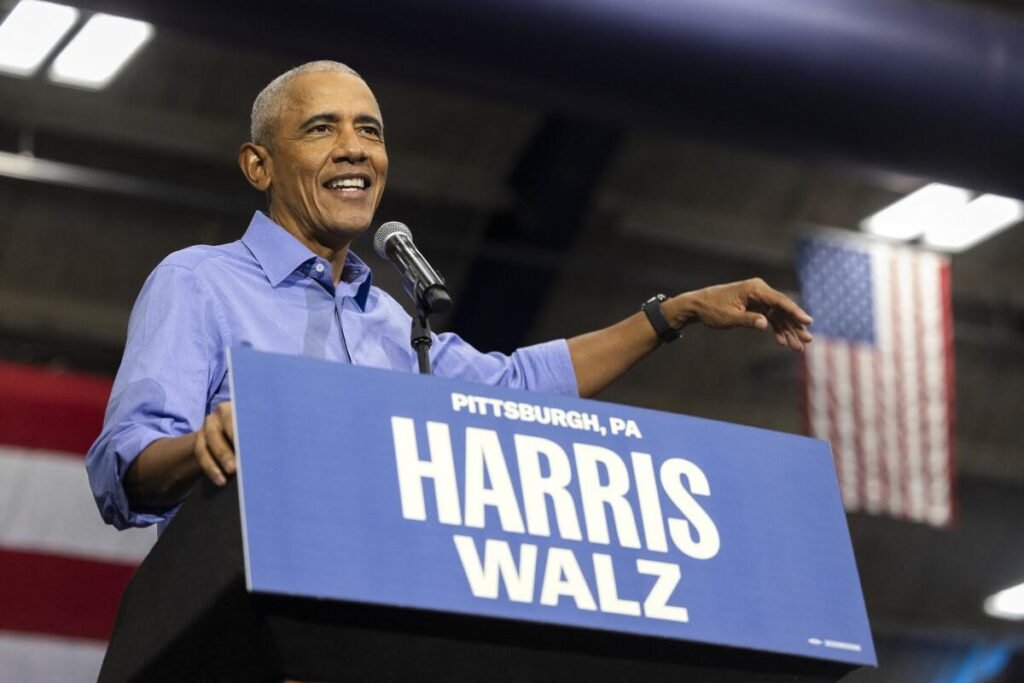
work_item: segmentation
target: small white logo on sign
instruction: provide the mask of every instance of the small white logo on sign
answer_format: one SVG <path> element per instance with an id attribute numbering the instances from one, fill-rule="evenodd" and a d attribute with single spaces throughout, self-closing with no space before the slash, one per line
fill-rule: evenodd
<path id="1" fill-rule="evenodd" d="M 812 637 L 808 639 L 808 643 L 815 646 L 823 646 L 828 648 L 859 652 L 862 650 L 862 646 L 859 644 L 841 641 L 826 639 L 824 640 Z"/>

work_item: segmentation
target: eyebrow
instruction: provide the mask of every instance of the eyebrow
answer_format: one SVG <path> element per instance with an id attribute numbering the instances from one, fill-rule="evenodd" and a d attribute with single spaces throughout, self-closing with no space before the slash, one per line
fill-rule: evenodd
<path id="1" fill-rule="evenodd" d="M 384 127 L 382 121 L 376 117 L 372 115 L 368 114 L 361 114 L 355 117 L 355 123 L 369 123 L 375 125 L 382 131 Z"/>
<path id="2" fill-rule="evenodd" d="M 315 115 L 304 121 L 298 128 L 305 129 L 313 125 L 321 123 L 336 123 L 341 119 L 336 113 L 324 112 Z M 379 129 L 383 131 L 383 123 L 375 116 L 368 114 L 360 114 L 355 117 L 354 122 L 358 124 L 361 123 L 370 123 L 376 125 Z"/>

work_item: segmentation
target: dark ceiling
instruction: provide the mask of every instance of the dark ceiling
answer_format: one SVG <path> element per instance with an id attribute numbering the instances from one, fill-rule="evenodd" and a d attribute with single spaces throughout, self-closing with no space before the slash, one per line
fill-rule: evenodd
<path id="1" fill-rule="evenodd" d="M 921 173 L 927 162 L 905 165 L 835 154 L 837 147 L 802 145 L 798 155 L 780 153 L 778 144 L 751 147 L 745 135 L 631 111 L 628 99 L 614 111 L 562 105 L 535 83 L 516 83 L 516 73 L 473 63 L 450 69 L 443 43 L 413 65 L 404 47 L 378 40 L 372 55 L 361 39 L 324 49 L 325 20 L 345 21 L 345 10 L 311 2 L 252 6 L 248 14 L 233 16 L 230 2 L 199 13 L 190 4 L 89 2 L 79 4 L 157 21 L 157 36 L 107 90 L 96 93 L 58 87 L 40 77 L 24 80 L 0 76 L 0 267 L 0 357 L 110 373 L 116 370 L 130 307 L 145 276 L 166 254 L 185 245 L 236 240 L 263 199 L 247 187 L 235 165 L 236 150 L 246 136 L 251 100 L 268 80 L 297 63 L 316 56 L 346 60 L 365 75 L 379 98 L 386 121 L 391 172 L 379 219 L 405 221 L 453 286 L 456 311 L 441 324 L 483 347 L 504 349 L 602 326 L 631 313 L 654 291 L 678 291 L 758 274 L 791 293 L 795 288 L 791 251 L 796 235 L 819 226 L 854 230 L 861 219 L 919 185 L 960 168 L 968 178 L 994 177 L 974 157 Z M 851 528 L 875 636 L 922 645 L 1002 638 L 1024 648 L 1024 625 L 987 619 L 980 610 L 983 596 L 1024 579 L 1024 433 L 1024 230 L 1019 225 L 953 259 L 960 521 L 943 530 L 852 514 Z M 802 430 L 796 359 L 767 340 L 748 334 L 695 330 L 678 346 L 663 349 L 601 397 L 608 400 L 794 432 Z M 362 245 L 380 286 L 398 292 L 397 277 Z M 307 9 L 320 27 L 307 48 L 292 28 Z M 1012 20 L 1017 3 L 992 2 Z M 889 646 L 892 662 L 910 651 Z M 344 35 L 360 34 L 361 25 L 347 23 Z M 889 681 L 883 668 L 870 680 Z M 365 33 L 387 34 L 375 23 Z M 893 140 L 911 133 L 887 130 Z M 740 112 L 754 122 L 759 111 Z"/>

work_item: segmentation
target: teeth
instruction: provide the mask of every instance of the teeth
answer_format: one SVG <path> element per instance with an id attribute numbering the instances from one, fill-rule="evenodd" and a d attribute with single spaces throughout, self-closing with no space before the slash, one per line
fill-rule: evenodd
<path id="1" fill-rule="evenodd" d="M 358 188 L 363 189 L 366 185 L 365 178 L 344 178 L 342 179 L 335 179 L 330 182 L 328 186 L 333 189 L 338 188 Z"/>

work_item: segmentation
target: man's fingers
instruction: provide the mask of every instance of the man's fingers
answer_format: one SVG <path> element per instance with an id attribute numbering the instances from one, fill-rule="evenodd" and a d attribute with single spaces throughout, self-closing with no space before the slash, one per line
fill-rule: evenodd
<path id="1" fill-rule="evenodd" d="M 810 315 L 799 306 L 789 297 L 766 284 L 763 280 L 755 279 L 754 284 L 753 294 L 759 301 L 773 309 L 781 310 L 803 325 L 810 325 L 813 321 Z"/>
<path id="2" fill-rule="evenodd" d="M 774 305 L 778 308 L 780 308 L 790 315 L 795 321 L 803 325 L 810 325 L 813 321 L 812 317 L 793 301 L 784 295 L 778 294 L 781 298 L 779 302 Z"/>
<path id="3" fill-rule="evenodd" d="M 811 342 L 813 338 L 805 326 L 784 313 L 780 314 L 776 310 L 769 312 L 768 317 L 776 336 L 776 341 L 783 346 L 787 346 L 795 351 L 803 351 L 806 344 Z"/>
<path id="4" fill-rule="evenodd" d="M 218 414 L 208 416 L 204 428 L 206 445 L 209 451 L 221 469 L 226 474 L 235 474 L 235 456 L 233 448 L 225 431 L 225 425 Z"/>
<path id="5" fill-rule="evenodd" d="M 219 486 L 225 485 L 226 481 L 226 477 L 209 451 L 204 433 L 206 429 L 200 429 L 197 433 L 194 455 L 202 470 L 209 479 Z"/>
<path id="6" fill-rule="evenodd" d="M 769 323 L 766 317 L 760 313 L 748 312 L 741 315 L 741 319 L 737 323 L 748 327 L 763 330 L 768 328 Z"/>
<path id="7" fill-rule="evenodd" d="M 760 330 L 768 329 L 770 325 L 774 332 L 776 341 L 780 346 L 787 346 L 795 351 L 803 351 L 805 342 L 811 342 L 811 337 L 802 324 L 796 322 L 785 314 L 779 314 L 778 309 L 771 309 L 767 315 L 754 312 L 747 312 L 741 315 L 740 324 Z"/>
<path id="8" fill-rule="evenodd" d="M 233 445 L 235 438 L 234 431 L 233 406 L 230 401 L 219 403 L 214 410 L 222 423 L 223 431 Z"/>
<path id="9" fill-rule="evenodd" d="M 755 313 L 745 313 L 743 322 L 746 326 L 758 329 L 767 329 L 771 323 L 776 342 L 781 346 L 786 346 L 795 351 L 803 351 L 805 342 L 811 342 L 811 336 L 802 326 L 790 320 L 780 320 L 778 315 L 773 316 L 771 322 L 766 316 Z"/>

